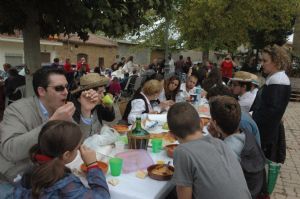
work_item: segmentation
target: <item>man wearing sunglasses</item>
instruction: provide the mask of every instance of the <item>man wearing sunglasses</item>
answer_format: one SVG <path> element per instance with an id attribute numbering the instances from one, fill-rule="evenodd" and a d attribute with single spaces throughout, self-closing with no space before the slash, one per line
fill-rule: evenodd
<path id="1" fill-rule="evenodd" d="M 36 96 L 21 99 L 13 103 L 6 108 L 3 119 L 0 125 L 1 138 L 0 159 L 0 176 L 5 176 L 10 182 L 17 174 L 21 174 L 30 164 L 28 153 L 29 150 L 37 141 L 40 130 L 45 123 L 50 120 L 58 120 L 73 121 L 72 117 L 75 111 L 75 105 L 71 102 L 67 102 L 68 91 L 67 88 L 67 82 L 63 70 L 52 68 L 41 68 L 34 73 L 33 78 L 33 88 Z M 79 99 L 81 103 L 81 118 L 79 125 L 85 137 L 89 136 L 89 132 L 91 120 L 91 111 L 95 106 L 98 101 L 98 96 L 97 92 L 91 89 L 82 93 Z"/>

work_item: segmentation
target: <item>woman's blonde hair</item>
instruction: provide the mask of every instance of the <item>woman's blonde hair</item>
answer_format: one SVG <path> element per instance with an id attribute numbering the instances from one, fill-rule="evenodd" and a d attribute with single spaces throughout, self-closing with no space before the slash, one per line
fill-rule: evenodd
<path id="1" fill-rule="evenodd" d="M 142 91 L 145 95 L 150 96 L 157 94 L 159 94 L 162 90 L 162 85 L 160 81 L 156 80 L 150 80 L 148 81 L 144 84 L 144 85 L 142 89 Z"/>
<path id="2" fill-rule="evenodd" d="M 262 52 L 265 53 L 269 54 L 273 63 L 274 63 L 276 68 L 280 70 L 288 70 L 290 67 L 291 63 L 291 59 L 286 49 L 275 44 L 276 45 L 270 46 L 268 46 L 264 48 Z"/>

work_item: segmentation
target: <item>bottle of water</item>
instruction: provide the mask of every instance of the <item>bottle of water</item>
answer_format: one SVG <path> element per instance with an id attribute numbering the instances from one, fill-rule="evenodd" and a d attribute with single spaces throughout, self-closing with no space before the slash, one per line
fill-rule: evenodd
<path id="1" fill-rule="evenodd" d="M 201 93 L 202 89 L 201 89 L 200 85 L 198 85 L 195 90 L 195 94 L 197 95 L 196 104 L 197 105 L 199 105 L 201 101 Z"/>

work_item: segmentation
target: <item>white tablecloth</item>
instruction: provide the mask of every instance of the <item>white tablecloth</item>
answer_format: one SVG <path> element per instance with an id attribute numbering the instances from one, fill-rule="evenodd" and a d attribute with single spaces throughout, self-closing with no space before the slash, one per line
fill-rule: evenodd
<path id="1" fill-rule="evenodd" d="M 119 198 L 126 199 L 161 199 L 165 198 L 168 194 L 175 186 L 170 183 L 172 182 L 166 181 L 160 181 L 154 180 L 147 176 L 144 180 L 136 177 L 134 172 L 126 174 L 122 174 L 117 177 L 112 177 L 109 170 L 105 178 L 108 180 L 112 178 L 116 178 L 119 180 L 119 184 L 115 186 L 108 184 L 111 196 L 112 199 L 121 199 Z M 149 147 L 148 152 L 152 158 L 155 163 L 159 160 L 162 160 L 166 163 L 171 162 L 170 166 L 173 165 L 173 160 L 167 156 L 167 155 L 164 149 L 159 153 L 152 153 Z M 80 165 L 82 164 L 82 160 L 79 153 L 75 160 L 67 165 L 71 169 L 80 169 Z M 82 176 L 78 176 L 85 185 L 87 186 L 87 180 Z M 114 155 L 116 152 L 114 148 L 109 155 Z"/>

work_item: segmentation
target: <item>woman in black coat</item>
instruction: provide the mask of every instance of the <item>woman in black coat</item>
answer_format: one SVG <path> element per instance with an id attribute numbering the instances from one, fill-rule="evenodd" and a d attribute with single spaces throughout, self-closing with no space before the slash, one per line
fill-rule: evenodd
<path id="1" fill-rule="evenodd" d="M 262 59 L 263 71 L 267 76 L 265 83 L 258 92 L 251 109 L 253 110 L 253 118 L 257 124 L 260 132 L 261 141 L 261 145 L 265 155 L 268 159 L 277 162 L 283 162 L 285 157 L 282 157 L 282 151 L 285 152 L 285 145 L 283 144 L 285 140 L 283 123 L 281 121 L 289 101 L 291 90 L 290 80 L 284 71 L 290 66 L 290 57 L 284 48 L 275 45 L 264 48 L 262 54 Z"/>

